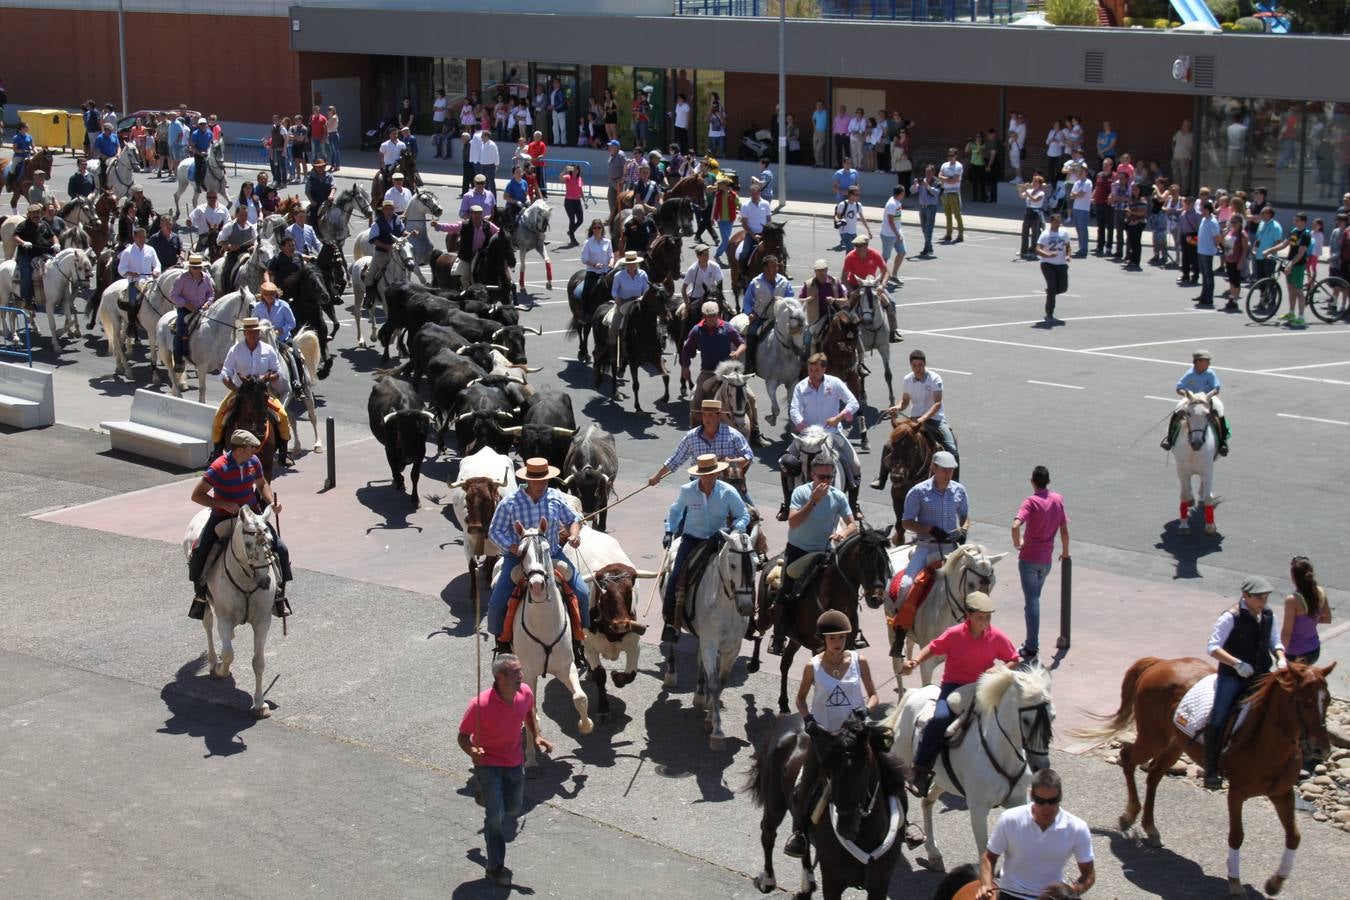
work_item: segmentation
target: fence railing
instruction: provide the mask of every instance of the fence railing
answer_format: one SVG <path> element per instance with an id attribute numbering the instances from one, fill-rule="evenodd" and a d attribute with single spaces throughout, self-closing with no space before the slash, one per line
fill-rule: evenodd
<path id="1" fill-rule="evenodd" d="M 7 343 L 0 345 L 0 356 L 10 356 L 25 360 L 30 368 L 33 364 L 32 345 L 32 332 L 30 314 L 22 308 L 10 306 L 0 306 L 0 319 L 7 319 L 12 316 L 22 318 L 23 350 L 11 349 Z M 20 330 L 17 321 L 13 333 L 17 336 Z"/>
<path id="2" fill-rule="evenodd" d="M 1013 16 L 1027 12 L 1027 0 L 815 0 L 813 9 L 808 4 L 779 0 L 788 3 L 788 17 L 947 22 L 1009 22 Z M 676 0 L 676 16 L 716 16 L 755 17 L 777 15 L 777 5 L 772 6 L 765 0 Z"/>
<path id="3" fill-rule="evenodd" d="M 550 184 L 556 182 L 560 188 L 562 187 L 560 179 L 563 169 L 569 165 L 575 165 L 581 170 L 584 188 L 584 195 L 587 201 L 594 203 L 592 171 L 592 164 L 584 160 L 565 159 L 546 156 L 542 161 L 547 179 Z"/>
<path id="4" fill-rule="evenodd" d="M 268 150 L 264 145 L 262 139 L 240 138 L 227 144 L 230 151 L 230 161 L 233 167 L 233 174 L 238 175 L 238 167 L 241 162 L 247 166 L 267 166 L 269 162 Z"/>

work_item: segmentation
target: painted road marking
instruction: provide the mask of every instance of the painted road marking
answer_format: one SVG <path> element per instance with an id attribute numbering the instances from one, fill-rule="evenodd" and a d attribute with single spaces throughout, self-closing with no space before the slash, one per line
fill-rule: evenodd
<path id="1" fill-rule="evenodd" d="M 1027 380 L 1026 383 L 1031 384 L 1061 388 L 1079 390 L 1085 390 L 1085 386 L 1079 386 L 1052 382 L 1033 380 Z"/>
<path id="2" fill-rule="evenodd" d="M 1350 360 L 1342 360 L 1342 361 L 1303 365 L 1273 368 L 1262 370 L 1262 374 L 1277 373 L 1291 371 L 1337 366 L 1350 365 Z"/>
<path id="3" fill-rule="evenodd" d="M 1284 413 L 1277 413 L 1278 417 L 1307 421 L 1325 424 L 1344 426 L 1350 426 L 1350 422 L 1323 418 Z"/>
<path id="4" fill-rule="evenodd" d="M 1176 397 L 1171 398 L 1154 395 L 1144 395 L 1144 399 L 1156 400 L 1174 404 L 1178 402 Z"/>
<path id="5" fill-rule="evenodd" d="M 1275 338 L 1346 336 L 1350 331 L 1344 330 L 1318 330 L 1309 331 L 1289 331 L 1239 335 L 1221 335 L 1173 340 L 1147 342 L 1086 348 L 1084 352 L 1108 351 L 1189 343 L 1193 341 L 1197 342 Z M 1273 373 L 1280 370 L 1268 369 L 1261 373 Z M 1197 310 L 1192 312 L 1203 314 L 1207 310 Z"/>
<path id="6" fill-rule="evenodd" d="M 899 308 L 905 308 L 925 306 L 955 304 L 989 301 L 1038 298 L 1044 296 L 1044 292 L 984 297 L 948 299 L 943 300 L 921 301 L 897 304 Z M 1079 298 L 1080 295 L 1066 293 L 1058 296 L 1069 298 Z"/>
<path id="7" fill-rule="evenodd" d="M 972 372 L 943 368 L 933 370 L 941 374 L 954 374 L 968 376 L 974 375 Z"/>
<path id="8" fill-rule="evenodd" d="M 1149 313 L 1115 314 L 1107 314 L 1095 316 L 1080 316 L 1065 320 L 1066 323 L 1099 320 L 1184 316 L 1190 316 L 1204 314 L 1204 310 L 1190 310 L 1188 311 Z M 939 329 L 929 333 L 939 334 L 991 328 L 1020 326 L 1039 325 L 1043 323 L 1043 318 L 1009 322 L 987 323 Z"/>

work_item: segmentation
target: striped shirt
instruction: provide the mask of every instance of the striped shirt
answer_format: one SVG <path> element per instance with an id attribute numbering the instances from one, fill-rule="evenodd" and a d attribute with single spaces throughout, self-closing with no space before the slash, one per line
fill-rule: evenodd
<path id="1" fill-rule="evenodd" d="M 901 519 L 917 521 L 924 526 L 935 526 L 948 532 L 956 531 L 968 517 L 968 498 L 964 487 L 957 481 L 950 481 L 945 491 L 939 491 L 935 487 L 931 477 L 912 487 L 906 495 Z M 926 530 L 917 534 L 920 542 L 932 541 Z"/>
<path id="2" fill-rule="evenodd" d="M 263 470 L 259 459 L 255 454 L 242 464 L 236 463 L 232 453 L 225 453 L 214 461 L 203 475 L 203 479 L 211 486 L 213 499 L 219 502 L 230 502 L 241 506 L 253 504 L 256 491 L 255 483 L 263 478 Z"/>
<path id="3" fill-rule="evenodd" d="M 689 430 L 670 457 L 665 461 L 665 468 L 671 472 L 676 472 L 684 461 L 702 454 L 713 454 L 719 459 L 752 458 L 749 444 L 743 434 L 725 423 L 721 423 L 714 437 L 710 441 L 704 434 L 702 426 Z"/>
<path id="4" fill-rule="evenodd" d="M 539 501 L 534 501 L 523 486 L 503 500 L 496 509 L 488 531 L 489 538 L 501 548 L 513 547 L 518 540 L 514 525 L 518 522 L 528 529 L 537 528 L 541 519 L 547 519 L 550 554 L 555 557 L 561 555 L 561 548 L 558 536 L 560 529 L 576 521 L 578 517 L 561 492 L 550 486 Z"/>

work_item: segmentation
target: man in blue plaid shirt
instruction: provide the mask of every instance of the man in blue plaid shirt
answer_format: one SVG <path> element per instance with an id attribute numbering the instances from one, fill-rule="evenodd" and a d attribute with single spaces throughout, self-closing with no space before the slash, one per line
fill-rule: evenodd
<path id="1" fill-rule="evenodd" d="M 739 471 L 741 482 L 752 459 L 752 453 L 749 443 L 741 432 L 727 424 L 722 415 L 722 403 L 715 399 L 704 399 L 700 406 L 702 425 L 687 432 L 675 450 L 662 466 L 648 481 L 649 485 L 654 486 L 668 475 L 678 470 L 686 460 L 706 454 L 712 454 Z M 750 503 L 747 489 L 744 493 L 746 502 Z"/>

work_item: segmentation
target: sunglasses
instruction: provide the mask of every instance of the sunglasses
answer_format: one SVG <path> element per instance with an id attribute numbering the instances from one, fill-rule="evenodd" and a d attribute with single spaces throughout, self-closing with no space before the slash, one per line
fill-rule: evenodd
<path id="1" fill-rule="evenodd" d="M 1033 793 L 1031 797 L 1032 803 L 1039 806 L 1044 806 L 1059 805 L 1063 794 L 1058 794 L 1050 798 L 1037 796 Z"/>

